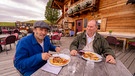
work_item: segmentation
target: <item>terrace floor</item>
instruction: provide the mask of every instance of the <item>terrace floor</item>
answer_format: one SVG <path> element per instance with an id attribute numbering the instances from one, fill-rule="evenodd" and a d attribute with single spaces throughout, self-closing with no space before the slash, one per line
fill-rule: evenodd
<path id="1" fill-rule="evenodd" d="M 0 55 L 0 76 L 19 76 L 19 75 L 15 69 L 13 65 L 13 57 L 15 52 L 15 48 L 16 48 L 14 44 L 12 44 L 12 50 L 8 51 L 8 54 L 5 53 L 7 52 L 1 52 Z M 135 66 L 135 48 L 126 50 L 125 52 L 122 52 L 122 47 L 118 47 L 120 48 L 116 48 L 116 57 L 121 60 L 123 64 L 127 67 L 129 71 L 133 74 L 135 73 L 135 68 L 134 70 Z M 61 49 L 62 51 L 62 49 L 66 49 L 67 48 L 68 49 L 70 44 L 74 38 L 75 37 L 62 37 L 61 42 L 63 44 L 60 45 Z M 111 47 L 114 49 L 112 45 Z"/>

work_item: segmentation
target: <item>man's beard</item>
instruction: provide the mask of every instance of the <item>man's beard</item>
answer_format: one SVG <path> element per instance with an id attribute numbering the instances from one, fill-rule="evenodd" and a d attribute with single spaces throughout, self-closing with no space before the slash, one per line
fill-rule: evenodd
<path id="1" fill-rule="evenodd" d="M 36 32 L 36 37 L 37 35 L 38 39 L 42 40 L 46 37 L 44 36 L 40 36 L 39 33 Z"/>

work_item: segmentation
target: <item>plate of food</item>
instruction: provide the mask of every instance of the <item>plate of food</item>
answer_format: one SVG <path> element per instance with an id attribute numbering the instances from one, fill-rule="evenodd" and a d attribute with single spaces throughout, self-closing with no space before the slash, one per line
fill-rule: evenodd
<path id="1" fill-rule="evenodd" d="M 70 61 L 71 60 L 70 56 L 69 56 L 65 54 L 53 54 L 52 57 L 51 56 L 48 60 L 48 63 L 53 66 L 63 66 L 67 65 Z"/>
<path id="2" fill-rule="evenodd" d="M 98 54 L 93 52 L 84 52 L 82 56 L 82 58 L 84 58 L 86 60 L 95 61 L 93 62 L 98 62 L 102 61 L 102 59 L 101 55 Z"/>

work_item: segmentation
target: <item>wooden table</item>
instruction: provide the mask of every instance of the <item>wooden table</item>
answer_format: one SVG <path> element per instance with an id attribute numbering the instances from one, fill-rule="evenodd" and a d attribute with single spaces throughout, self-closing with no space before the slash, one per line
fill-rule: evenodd
<path id="1" fill-rule="evenodd" d="M 65 66 L 63 66 L 63 67 L 59 73 L 58 75 L 47 72 L 40 69 L 36 71 L 36 72 L 31 75 L 34 76 L 70 76 L 70 74 L 71 74 L 69 68 L 67 67 L 71 66 L 74 67 L 74 65 L 76 70 L 71 76 L 132 76 L 132 75 L 128 70 L 123 64 L 120 60 L 116 59 L 117 64 L 116 65 L 112 64 L 106 63 L 104 58 L 103 57 L 103 61 L 94 63 L 94 62 L 87 61 L 78 56 L 71 56 L 71 60 L 69 64 Z M 61 52 L 69 55 L 69 50 L 67 49 L 65 49 Z"/>
<path id="2" fill-rule="evenodd" d="M 113 36 L 120 40 L 123 40 L 123 53 L 126 49 L 127 41 L 127 39 L 134 38 L 135 36 L 135 34 L 131 33 L 121 33 L 117 32 L 113 32 L 112 31 L 111 36 Z M 110 36 L 109 32 L 97 32 L 100 34 L 105 37 Z"/>

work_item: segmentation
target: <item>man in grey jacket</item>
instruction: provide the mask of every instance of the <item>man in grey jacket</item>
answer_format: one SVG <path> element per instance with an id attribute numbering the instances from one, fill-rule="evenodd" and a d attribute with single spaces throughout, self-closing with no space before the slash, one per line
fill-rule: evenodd
<path id="1" fill-rule="evenodd" d="M 106 62 L 113 64 L 114 64 L 116 63 L 115 58 L 114 52 L 112 50 L 109 46 L 109 45 L 105 38 L 98 33 L 97 32 L 97 28 L 98 28 L 96 20 L 92 20 L 90 21 L 89 21 L 86 28 L 86 32 L 84 32 L 78 35 L 77 36 L 73 41 L 70 46 L 70 52 L 71 50 L 70 54 L 73 55 L 77 55 L 77 51 L 81 50 L 85 50 L 93 52 L 95 52 L 101 55 L 102 53 L 106 58 Z"/>

